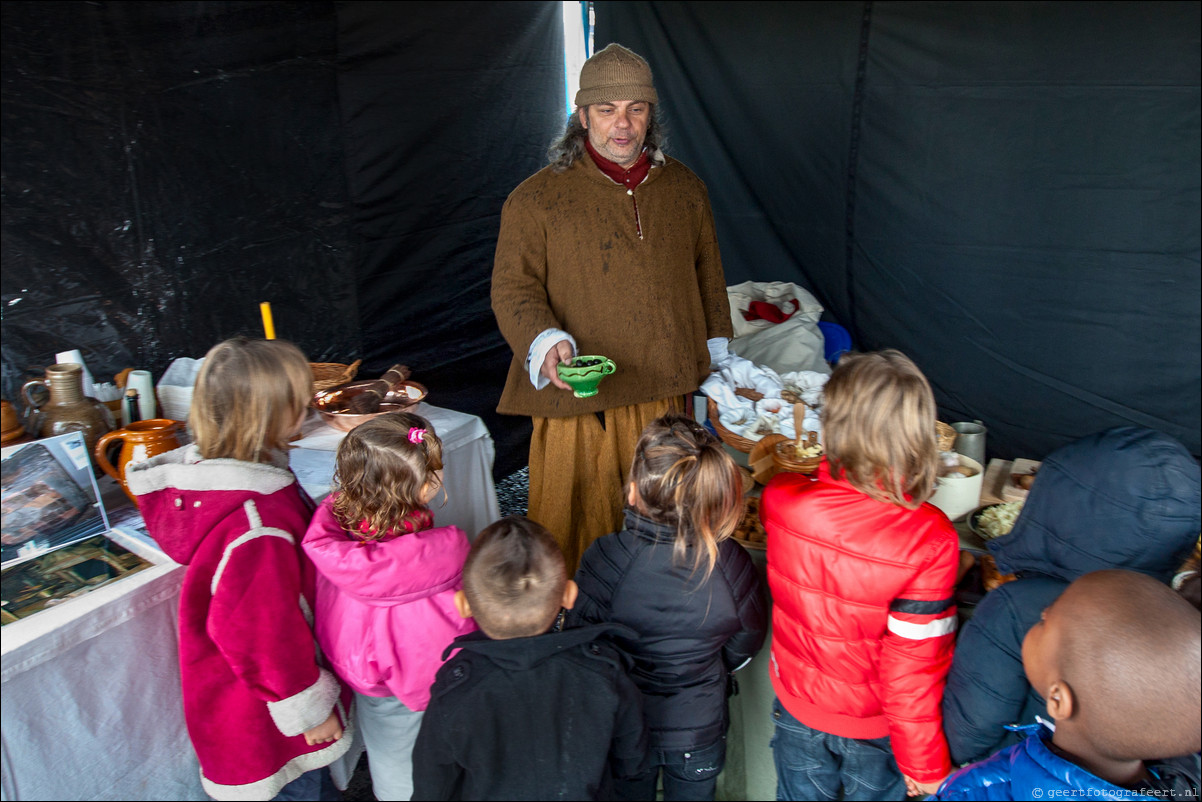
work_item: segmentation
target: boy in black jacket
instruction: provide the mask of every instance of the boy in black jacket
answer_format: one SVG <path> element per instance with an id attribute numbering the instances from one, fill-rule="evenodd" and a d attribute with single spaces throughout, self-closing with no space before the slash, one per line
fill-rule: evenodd
<path id="1" fill-rule="evenodd" d="M 562 609 L 573 606 L 578 588 L 566 575 L 563 555 L 547 529 L 521 516 L 511 516 L 486 527 L 475 540 L 464 567 L 463 589 L 455 596 L 460 615 L 474 617 L 482 631 L 458 638 L 447 651 L 459 650 L 438 672 L 414 751 L 414 800 L 573 799 L 605 799 L 610 793 L 610 775 L 631 776 L 641 769 L 647 749 L 641 694 L 628 675 L 627 658 L 607 641 L 610 634 L 634 635 L 619 625 L 598 625 L 551 632 Z"/>

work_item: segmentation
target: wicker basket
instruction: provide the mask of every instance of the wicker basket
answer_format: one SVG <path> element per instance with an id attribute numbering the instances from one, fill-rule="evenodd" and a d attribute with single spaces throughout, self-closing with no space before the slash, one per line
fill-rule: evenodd
<path id="1" fill-rule="evenodd" d="M 796 440 L 787 440 L 776 443 L 773 452 L 773 459 L 777 468 L 782 471 L 806 474 L 811 474 L 817 469 L 823 458 L 822 454 L 812 457 L 798 458 L 796 448 Z"/>
<path id="2" fill-rule="evenodd" d="M 776 468 L 782 471 L 806 474 L 811 474 L 817 469 L 823 458 L 823 454 L 801 458 L 797 452 L 798 446 L 806 447 L 819 444 L 819 439 L 816 432 L 808 432 L 804 429 L 806 406 L 799 398 L 794 404 L 792 410 L 793 421 L 796 439 L 779 441 L 772 446 L 772 458 Z"/>
<path id="3" fill-rule="evenodd" d="M 745 514 L 733 533 L 732 538 L 746 548 L 757 550 L 766 550 L 766 533 L 760 515 L 760 497 L 751 496 L 746 499 Z"/>
<path id="4" fill-rule="evenodd" d="M 719 419 L 719 410 L 715 401 L 711 398 L 707 398 L 707 411 L 708 419 L 721 440 L 728 445 L 744 453 L 749 453 L 757 441 L 748 439 L 732 432 L 722 426 Z M 763 395 L 754 390 L 739 388 L 735 390 L 735 394 L 757 402 L 762 399 Z"/>
<path id="5" fill-rule="evenodd" d="M 952 451 L 958 433 L 951 425 L 937 420 L 936 425 L 936 434 L 938 450 L 941 452 L 947 452 Z"/>
<path id="6" fill-rule="evenodd" d="M 356 360 L 349 365 L 340 363 L 310 363 L 314 384 L 314 391 L 326 390 L 353 380 L 362 360 Z"/>

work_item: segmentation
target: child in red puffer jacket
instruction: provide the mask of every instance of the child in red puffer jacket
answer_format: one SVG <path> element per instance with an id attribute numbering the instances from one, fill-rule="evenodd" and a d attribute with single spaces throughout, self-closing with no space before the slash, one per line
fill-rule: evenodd
<path id="1" fill-rule="evenodd" d="M 943 512 L 926 501 L 935 489 L 937 462 L 935 402 L 927 380 L 910 359 L 893 350 L 843 356 L 826 386 L 822 419 L 826 457 L 814 478 L 784 472 L 773 479 L 763 493 L 761 509 L 767 535 L 768 576 L 773 602 L 772 684 L 776 693 L 774 750 L 780 799 L 836 798 L 841 788 L 844 799 L 901 799 L 906 793 L 932 793 L 952 769 L 942 728 L 940 700 L 952 656 L 956 618 L 953 594 L 959 560 L 957 533 Z"/>

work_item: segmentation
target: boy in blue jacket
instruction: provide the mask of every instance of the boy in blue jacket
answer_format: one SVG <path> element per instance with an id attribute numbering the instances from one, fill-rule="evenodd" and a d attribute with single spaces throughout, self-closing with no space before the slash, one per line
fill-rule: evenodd
<path id="1" fill-rule="evenodd" d="M 1047 700 L 1046 712 L 1055 720 L 1054 730 L 1035 726 L 1026 740 L 951 775 L 932 798 L 937 800 L 1090 798 L 1113 799 L 1198 798 L 1202 734 L 1202 618 L 1197 610 L 1163 583 L 1133 571 L 1109 570 L 1086 574 L 1072 583 L 1047 610 L 1023 640 L 1023 667 L 1033 688 Z"/>
<path id="2" fill-rule="evenodd" d="M 1046 703 L 1028 683 L 1022 666 L 1021 645 L 1029 629 L 1072 581 L 1089 572 L 1112 569 L 1134 570 L 1167 584 L 1195 546 L 1202 521 L 1202 469 L 1184 445 L 1162 433 L 1142 427 L 1119 427 L 1084 437 L 1053 452 L 1044 461 L 1012 532 L 987 543 L 1000 571 L 1019 576 L 986 594 L 961 632 L 942 701 L 944 730 L 954 765 L 977 762 L 1021 740 L 1009 724 L 1033 724 Z"/>

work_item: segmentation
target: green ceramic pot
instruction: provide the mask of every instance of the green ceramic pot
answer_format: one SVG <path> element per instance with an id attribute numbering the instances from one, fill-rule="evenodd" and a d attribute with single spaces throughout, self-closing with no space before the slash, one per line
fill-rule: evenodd
<path id="1" fill-rule="evenodd" d="M 598 355 L 579 355 L 568 362 L 560 363 L 557 368 L 560 379 L 571 387 L 575 397 L 585 398 L 597 395 L 600 382 L 607 376 L 616 371 L 616 364 L 609 358 Z"/>

